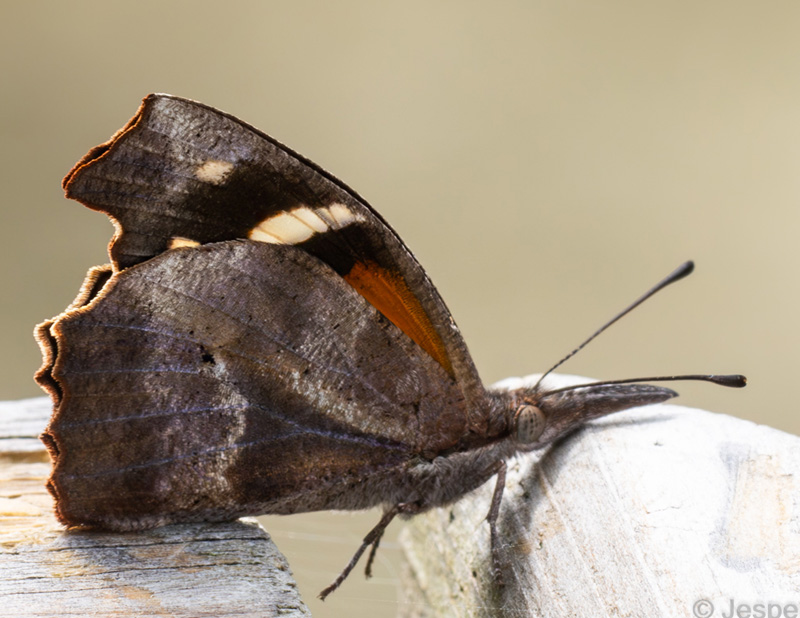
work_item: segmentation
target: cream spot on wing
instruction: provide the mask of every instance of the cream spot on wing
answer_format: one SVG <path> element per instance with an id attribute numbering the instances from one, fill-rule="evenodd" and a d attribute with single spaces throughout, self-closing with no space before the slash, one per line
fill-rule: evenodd
<path id="1" fill-rule="evenodd" d="M 263 242 L 273 244 L 285 244 L 282 240 L 270 234 L 261 228 L 262 223 L 258 225 L 249 232 L 248 238 L 255 241 Z"/>
<path id="2" fill-rule="evenodd" d="M 290 212 L 283 212 L 266 219 L 253 228 L 248 235 L 250 239 L 273 243 L 294 245 L 305 241 L 315 234 L 315 230 L 296 217 Z"/>
<path id="3" fill-rule="evenodd" d="M 346 206 L 342 204 L 333 204 L 328 207 L 312 209 L 307 206 L 301 206 L 287 212 L 282 212 L 266 218 L 249 231 L 248 239 L 275 244 L 287 244 L 292 245 L 304 242 L 316 234 L 341 229 L 352 223 L 363 220 L 363 216 L 355 214 Z"/>
<path id="4" fill-rule="evenodd" d="M 195 169 L 195 175 L 198 180 L 216 185 L 222 184 L 233 169 L 235 165 L 230 162 L 219 160 L 207 160 Z"/>
<path id="5" fill-rule="evenodd" d="M 307 207 L 304 206 L 291 211 L 292 215 L 310 227 L 317 233 L 328 231 L 330 228 L 328 224 L 317 212 Z"/>
<path id="6" fill-rule="evenodd" d="M 338 229 L 338 225 L 335 219 L 331 214 L 328 208 L 322 207 L 314 210 L 315 214 L 320 217 L 321 220 L 323 220 L 328 229 Z"/>
<path id="7" fill-rule="evenodd" d="M 353 212 L 350 208 L 343 204 L 338 203 L 334 203 L 328 206 L 327 210 L 337 224 L 337 229 L 343 228 L 352 223 L 363 220 L 363 217 Z"/>
<path id="8" fill-rule="evenodd" d="M 177 236 L 171 238 L 168 244 L 168 249 L 173 249 L 187 247 L 195 247 L 200 246 L 200 242 L 188 238 Z"/>

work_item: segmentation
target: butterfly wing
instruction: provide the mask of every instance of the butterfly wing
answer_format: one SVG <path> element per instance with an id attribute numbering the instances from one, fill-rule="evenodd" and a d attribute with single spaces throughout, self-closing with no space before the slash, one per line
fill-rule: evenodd
<path id="1" fill-rule="evenodd" d="M 45 436 L 56 463 L 50 482 L 60 520 L 69 525 L 86 524 L 118 529 L 135 529 L 178 521 L 228 519 L 238 515 L 337 508 L 365 508 L 386 500 L 382 481 L 419 457 L 431 458 L 454 445 L 467 429 L 467 412 L 460 391 L 439 364 L 387 320 L 328 266 L 297 247 L 240 240 L 170 251 L 113 275 L 100 292 L 91 292 L 47 328 L 52 362 L 49 379 L 60 388 L 59 404 Z"/>
<path id="2" fill-rule="evenodd" d="M 326 264 L 433 358 L 457 384 L 471 410 L 480 410 L 486 394 L 462 338 L 444 302 L 418 262 L 387 223 L 351 189 L 315 165 L 259 131 L 233 117 L 199 103 L 165 95 L 148 95 L 134 118 L 108 142 L 90 151 L 63 180 L 68 196 L 111 216 L 118 229 L 109 249 L 114 265 L 121 270 L 175 247 L 241 238 L 300 247 Z M 478 431 L 484 428 L 485 420 L 477 412 L 471 421 Z"/>

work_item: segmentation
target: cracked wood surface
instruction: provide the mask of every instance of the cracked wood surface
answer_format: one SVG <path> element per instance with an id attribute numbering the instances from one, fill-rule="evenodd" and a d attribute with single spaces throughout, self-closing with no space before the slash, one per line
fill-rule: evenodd
<path id="1" fill-rule="evenodd" d="M 413 519 L 401 534 L 401 546 L 409 564 L 403 577 L 406 597 L 426 602 L 401 608 L 401 616 L 544 616 L 548 618 L 584 616 L 717 616 L 730 613 L 730 602 L 753 606 L 758 603 L 800 607 L 800 438 L 771 428 L 719 414 L 664 404 L 612 415 L 589 426 L 538 457 L 528 455 L 511 460 L 499 520 L 505 587 L 496 588 L 488 566 L 488 526 L 484 523 L 494 486 L 491 482 L 450 508 L 438 509 Z M 694 604 L 705 600 L 715 605 L 712 615 L 702 603 L 693 615 Z"/>
<path id="2" fill-rule="evenodd" d="M 310 615 L 300 598 L 287 563 L 264 530 L 255 521 L 245 520 L 222 524 L 177 525 L 139 533 L 120 534 L 65 531 L 52 515 L 52 499 L 43 487 L 51 466 L 38 436 L 51 413 L 48 397 L 12 402 L 0 402 L 0 617 L 41 617 L 220 616 L 297 617 Z"/>

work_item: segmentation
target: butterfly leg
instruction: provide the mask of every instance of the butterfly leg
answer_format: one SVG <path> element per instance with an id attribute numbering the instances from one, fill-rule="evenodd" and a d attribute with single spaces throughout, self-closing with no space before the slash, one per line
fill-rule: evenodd
<path id="1" fill-rule="evenodd" d="M 337 589 L 350 573 L 355 566 L 367 547 L 372 546 L 367 566 L 367 577 L 371 574 L 371 565 L 379 543 L 385 531 L 389 524 L 397 515 L 402 513 L 411 514 L 419 511 L 419 506 L 414 503 L 402 503 L 394 506 L 385 513 L 379 522 L 364 538 L 362 543 L 340 575 L 335 579 L 333 583 L 326 588 L 318 595 L 320 599 L 324 600 L 330 593 Z"/>
<path id="2" fill-rule="evenodd" d="M 376 537 L 372 543 L 371 549 L 368 557 L 365 569 L 365 578 L 371 578 L 372 574 L 371 570 L 373 562 L 377 552 L 378 547 L 384 533 L 385 529 L 384 527 Z"/>
<path id="3" fill-rule="evenodd" d="M 502 562 L 500 558 L 499 543 L 499 539 L 497 529 L 497 521 L 505 485 L 507 466 L 504 460 L 500 460 L 493 465 L 490 469 L 492 473 L 497 475 L 496 483 L 489 511 L 487 515 L 486 520 L 490 528 L 490 548 L 494 578 L 495 582 L 500 586 L 503 586 L 502 573 Z"/>

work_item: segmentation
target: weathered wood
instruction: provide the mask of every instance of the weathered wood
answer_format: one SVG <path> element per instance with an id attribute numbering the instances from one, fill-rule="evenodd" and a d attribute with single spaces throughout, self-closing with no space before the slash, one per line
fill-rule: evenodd
<path id="1" fill-rule="evenodd" d="M 255 521 L 245 520 L 223 524 L 203 524 L 171 526 L 141 533 L 117 534 L 64 531 L 52 515 L 52 500 L 43 486 L 51 466 L 38 437 L 51 411 L 48 398 L 0 403 L 0 617 L 78 616 L 109 617 L 150 616 L 190 617 L 211 616 L 310 616 L 299 595 L 287 563 L 264 530 Z"/>
<path id="2" fill-rule="evenodd" d="M 756 603 L 800 606 L 800 438 L 743 420 L 672 405 L 661 405 L 617 414 L 596 422 L 540 456 L 522 456 L 510 463 L 499 524 L 506 564 L 503 589 L 495 586 L 489 567 L 487 514 L 493 488 L 491 483 L 448 509 L 439 509 L 413 519 L 401 534 L 401 543 L 409 564 L 403 579 L 407 598 L 426 601 L 400 608 L 403 616 L 543 616 L 548 618 L 584 616 L 710 616 L 707 600 L 715 605 L 714 616 L 730 613 L 730 602 L 749 604 L 752 612 Z"/>
<path id="3" fill-rule="evenodd" d="M 800 604 L 800 438 L 748 422 L 697 410 L 664 405 L 615 415 L 596 423 L 541 455 L 521 457 L 511 462 L 499 524 L 507 565 L 504 588 L 497 589 L 488 567 L 488 531 L 484 521 L 492 489 L 491 483 L 458 504 L 413 519 L 401 537 L 407 559 L 404 616 L 691 616 L 695 602 L 706 599 L 716 605 L 715 616 L 729 612 L 729 603 Z M 143 534 L 115 535 L 62 532 L 51 516 L 52 503 L 42 486 L 50 468 L 37 437 L 49 414 L 49 401 L 41 399 L 0 404 L 0 616 L 258 615 L 309 615 L 297 596 L 288 568 L 263 531 L 248 523 L 168 527 Z"/>

